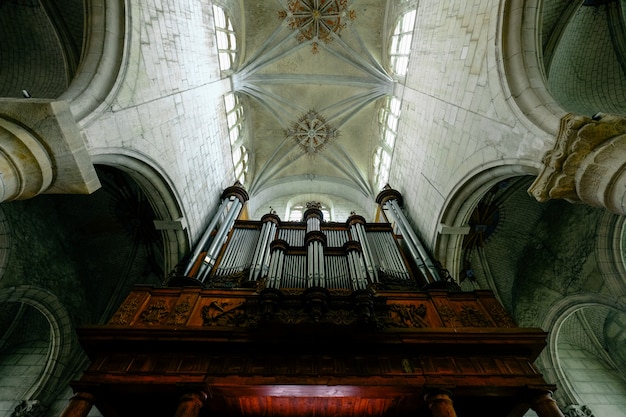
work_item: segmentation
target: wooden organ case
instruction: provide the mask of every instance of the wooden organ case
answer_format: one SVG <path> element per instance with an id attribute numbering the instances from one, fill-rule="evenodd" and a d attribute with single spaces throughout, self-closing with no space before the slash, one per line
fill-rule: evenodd
<path id="1" fill-rule="evenodd" d="M 273 213 L 257 221 L 236 220 L 248 195 L 237 185 L 224 190 L 222 205 L 185 266 L 164 288 L 136 286 L 106 325 L 79 328 L 79 339 L 92 362 L 80 379 L 71 383 L 75 393 L 64 412 L 64 417 L 83 417 L 94 404 L 104 417 L 148 416 L 293 417 L 369 416 L 420 417 L 466 416 L 521 417 L 531 408 L 541 417 L 562 415 L 549 395 L 554 386 L 547 384 L 532 364 L 545 345 L 546 334 L 540 329 L 517 327 L 490 291 L 462 292 L 433 264 L 401 216 L 401 194 L 387 188 L 376 200 L 402 233 L 402 242 L 390 222 L 369 223 L 355 214 L 344 223 L 324 222 L 319 207 L 312 203 L 301 222 L 283 222 Z"/>

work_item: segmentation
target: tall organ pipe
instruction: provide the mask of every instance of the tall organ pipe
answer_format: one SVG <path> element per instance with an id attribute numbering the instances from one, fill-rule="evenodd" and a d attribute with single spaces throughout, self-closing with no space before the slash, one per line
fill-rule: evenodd
<path id="1" fill-rule="evenodd" d="M 198 273 L 198 279 L 204 281 L 210 270 L 215 263 L 219 250 L 224 243 L 235 221 L 239 214 L 242 204 L 240 200 L 237 199 L 231 203 L 230 209 L 225 220 L 221 225 L 205 257 Z"/>
<path id="2" fill-rule="evenodd" d="M 365 223 L 365 219 L 362 216 L 354 215 L 348 219 L 348 224 L 350 224 L 350 228 L 353 239 L 358 241 L 361 245 L 363 258 L 368 274 L 373 282 L 378 282 L 378 274 L 376 269 L 374 266 L 374 260 L 370 246 L 366 236 L 363 224 Z"/>
<path id="3" fill-rule="evenodd" d="M 270 259 L 268 276 L 267 281 L 267 288 L 280 288 L 285 266 L 285 252 L 288 247 L 288 243 L 284 240 L 276 239 L 270 245 Z"/>
<path id="4" fill-rule="evenodd" d="M 430 274 L 435 281 L 440 281 L 441 279 L 433 263 L 421 242 L 408 223 L 408 221 L 401 210 L 397 200 L 390 200 L 387 204 L 391 206 L 396 215 L 396 219 L 402 222 L 412 244 L 418 252 L 420 258 L 430 273 Z"/>
<path id="5" fill-rule="evenodd" d="M 266 274 L 269 267 L 269 261 L 270 243 L 274 240 L 277 224 L 280 219 L 274 214 L 270 213 L 265 215 L 261 219 L 263 223 L 260 237 L 257 243 L 250 271 L 249 280 L 254 281 L 258 280 Z"/>
<path id="6" fill-rule="evenodd" d="M 377 201 L 382 207 L 386 207 L 393 217 L 406 240 L 408 248 L 416 262 L 418 267 L 428 282 L 437 281 L 441 280 L 439 274 L 426 250 L 419 239 L 415 234 L 401 208 L 401 202 L 402 197 L 399 192 L 387 187 L 377 196 Z"/>
<path id="7" fill-rule="evenodd" d="M 262 224 L 261 232 L 258 240 L 255 249 L 249 275 L 249 281 L 255 281 L 258 279 L 259 271 L 261 267 L 259 259 L 266 243 L 267 243 L 268 237 L 270 230 L 268 221 Z"/>
<path id="8" fill-rule="evenodd" d="M 192 268 L 200 254 L 205 247 L 212 233 L 212 232 L 220 218 L 224 215 L 228 203 L 233 197 L 228 198 L 224 198 L 221 203 L 216 213 L 208 226 L 205 231 L 201 239 L 197 244 L 193 254 L 189 261 L 184 273 L 185 276 L 188 276 Z"/>

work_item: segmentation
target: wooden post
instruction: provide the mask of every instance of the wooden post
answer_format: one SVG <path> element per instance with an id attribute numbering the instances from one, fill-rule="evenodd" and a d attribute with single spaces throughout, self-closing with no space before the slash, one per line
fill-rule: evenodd
<path id="1" fill-rule="evenodd" d="M 450 397 L 450 392 L 443 390 L 435 390 L 425 395 L 424 398 L 428 406 L 432 413 L 433 417 L 456 417 L 456 413 L 453 407 L 453 403 Z"/>
<path id="2" fill-rule="evenodd" d="M 181 396 L 175 415 L 175 417 L 197 417 L 207 398 L 207 394 L 201 391 L 187 393 Z"/>
<path id="3" fill-rule="evenodd" d="M 543 391 L 533 395 L 530 399 L 529 403 L 533 411 L 540 417 L 564 417 L 564 414 L 560 410 L 557 405 L 556 401 L 552 397 L 552 391 Z"/>
<path id="4" fill-rule="evenodd" d="M 86 417 L 90 411 L 92 407 L 96 397 L 92 394 L 87 392 L 76 392 L 70 399 L 68 404 L 61 414 L 61 417 Z"/>

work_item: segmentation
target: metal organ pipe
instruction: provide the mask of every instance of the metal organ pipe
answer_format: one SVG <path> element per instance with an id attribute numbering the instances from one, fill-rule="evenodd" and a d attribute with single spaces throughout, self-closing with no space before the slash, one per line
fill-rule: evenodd
<path id="1" fill-rule="evenodd" d="M 269 270 L 267 280 L 267 288 L 281 288 L 283 273 L 285 266 L 285 251 L 289 244 L 283 240 L 276 240 L 271 243 L 270 253 Z"/>
<path id="2" fill-rule="evenodd" d="M 228 203 L 233 197 L 228 198 L 224 198 L 221 203 L 216 213 L 207 227 L 201 239 L 197 244 L 193 254 L 189 261 L 184 273 L 185 276 L 188 276 L 192 268 L 208 241 L 210 237 L 212 232 L 220 218 L 224 215 Z"/>
<path id="3" fill-rule="evenodd" d="M 373 282 L 378 282 L 378 276 L 376 268 L 374 266 L 374 261 L 369 243 L 366 237 L 366 233 L 363 224 L 358 222 L 354 222 L 350 227 L 352 235 L 361 245 L 363 253 L 364 262 L 367 269 L 368 274 Z"/>
<path id="4" fill-rule="evenodd" d="M 268 236 L 266 245 L 261 258 L 261 263 L 260 278 L 266 275 L 269 269 L 270 255 L 270 243 L 274 239 L 276 234 L 277 224 L 271 221 L 269 234 Z"/>
<path id="5" fill-rule="evenodd" d="M 436 281 L 441 281 L 438 273 L 425 249 L 413 231 L 402 211 L 396 199 L 386 201 L 385 205 L 390 208 L 393 215 L 396 221 L 401 228 L 403 235 L 408 237 L 409 248 L 411 251 L 416 261 L 421 261 L 421 265 L 418 264 L 418 268 L 421 270 L 425 277 L 429 282 L 431 281 L 430 276 Z M 428 268 L 428 273 L 423 269 Z M 417 256 L 415 256 L 414 252 L 417 252 Z"/>
<path id="6" fill-rule="evenodd" d="M 276 233 L 276 222 L 280 219 L 271 213 L 262 217 L 263 224 L 261 230 L 260 236 L 257 242 L 250 270 L 249 280 L 254 281 L 258 280 L 266 274 L 269 267 L 269 260 L 270 244 L 273 240 Z"/>
<path id="7" fill-rule="evenodd" d="M 198 273 L 197 279 L 204 281 L 210 270 L 215 263 L 219 250 L 223 244 L 242 207 L 242 203 L 239 199 L 235 199 L 231 204 L 229 211 L 225 220 L 221 225 L 205 257 Z"/>

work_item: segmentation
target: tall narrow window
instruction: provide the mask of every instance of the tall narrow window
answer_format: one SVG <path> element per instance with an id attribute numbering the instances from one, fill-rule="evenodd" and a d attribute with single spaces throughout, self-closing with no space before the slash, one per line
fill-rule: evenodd
<path id="1" fill-rule="evenodd" d="M 401 105 L 401 101 L 395 97 L 387 97 L 385 103 L 379 112 L 379 122 L 381 137 L 380 144 L 375 153 L 373 158 L 374 178 L 375 185 L 380 190 L 387 184 L 391 163 L 391 157 L 395 144 L 400 114 Z"/>
<path id="2" fill-rule="evenodd" d="M 243 184 L 246 184 L 249 167 L 248 161 L 249 157 L 248 152 L 244 144 L 244 139 L 243 135 L 244 131 L 244 115 L 243 108 L 236 94 L 229 92 L 224 97 L 224 102 L 226 113 L 226 118 L 229 131 L 229 137 L 236 179 Z"/>
<path id="3" fill-rule="evenodd" d="M 214 16 L 218 51 L 220 70 L 225 71 L 230 69 L 234 66 L 237 54 L 237 46 L 236 35 L 230 18 L 228 17 L 223 8 L 213 5 Z"/>
<path id="4" fill-rule="evenodd" d="M 393 74 L 399 76 L 404 76 L 407 71 L 415 20 L 416 15 L 416 11 L 412 10 L 402 15 L 398 21 L 391 39 L 389 54 L 390 54 L 390 64 Z"/>
<path id="5" fill-rule="evenodd" d="M 236 180 L 238 180 L 241 184 L 245 185 L 248 169 L 248 153 L 246 148 L 242 145 L 233 151 L 233 161 L 235 173 Z"/>

